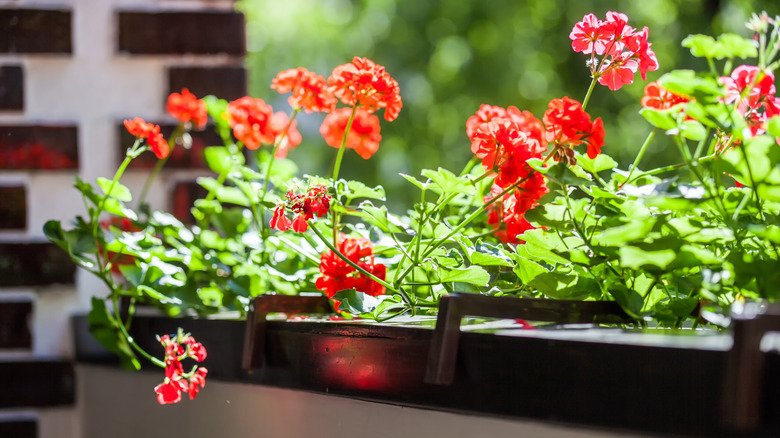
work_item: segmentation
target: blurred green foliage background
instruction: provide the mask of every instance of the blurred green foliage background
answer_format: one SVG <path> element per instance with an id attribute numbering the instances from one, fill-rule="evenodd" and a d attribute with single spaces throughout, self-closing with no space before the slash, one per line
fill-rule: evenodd
<path id="1" fill-rule="evenodd" d="M 572 51 L 568 35 L 574 24 L 590 11 L 603 20 L 607 11 L 624 12 L 633 28 L 649 27 L 649 35 L 660 64 L 660 71 L 648 73 L 648 82 L 658 78 L 663 72 L 676 68 L 705 68 L 679 44 L 688 34 L 701 33 L 714 35 L 727 31 L 749 36 L 744 24 L 751 12 L 765 10 L 772 16 L 780 14 L 780 2 L 751 0 L 285 0 L 241 0 L 237 7 L 246 14 L 249 50 L 250 94 L 270 102 L 276 109 L 289 109 L 285 98 L 269 88 L 271 79 L 281 70 L 303 66 L 327 78 L 334 66 L 350 62 L 353 56 L 365 56 L 382 65 L 400 84 L 404 107 L 398 119 L 390 124 L 382 120 L 382 141 L 379 152 L 367 162 L 354 153 L 346 154 L 341 176 L 361 180 L 371 185 L 382 183 L 389 192 L 391 208 L 411 206 L 413 190 L 397 173 L 419 174 L 420 169 L 440 166 L 458 172 L 471 157 L 464 121 L 484 103 L 502 106 L 514 105 L 541 118 L 549 100 L 565 95 L 582 101 L 591 80 L 585 65 L 586 56 Z M 645 83 L 637 73 L 635 83 L 613 92 L 598 84 L 587 109 L 591 116 L 603 118 L 607 135 L 604 151 L 619 161 L 622 169 L 628 167 L 651 128 L 638 113 Z M 302 173 L 329 175 L 336 151 L 325 144 L 318 132 L 322 114 L 301 114 L 297 120 L 305 141 L 288 156 L 300 166 Z M 641 167 L 648 168 L 679 161 L 676 150 L 667 146 L 662 135 L 656 137 Z"/>

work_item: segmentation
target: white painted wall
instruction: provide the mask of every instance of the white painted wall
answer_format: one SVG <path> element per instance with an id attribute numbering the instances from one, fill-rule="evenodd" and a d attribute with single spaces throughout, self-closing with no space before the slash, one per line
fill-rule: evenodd
<path id="1" fill-rule="evenodd" d="M 167 88 L 167 66 L 226 64 L 230 58 L 219 56 L 134 56 L 116 53 L 117 39 L 115 10 L 120 9 L 162 10 L 233 9 L 232 0 L 0 0 L 0 8 L 70 8 L 73 15 L 72 41 L 73 53 L 69 55 L 44 55 L 0 54 L 0 65 L 20 64 L 24 71 L 24 112 L 0 112 L 0 124 L 77 124 L 79 132 L 80 176 L 89 182 L 100 176 L 110 177 L 117 167 L 117 121 L 137 116 L 153 120 L 165 120 L 163 101 Z M 78 272 L 75 287 L 19 288 L 3 290 L 0 299 L 34 301 L 32 322 L 33 352 L 1 352 L 0 359 L 45 358 L 71 358 L 73 352 L 68 320 L 73 314 L 87 312 L 91 296 L 106 293 L 104 286 L 85 272 Z M 0 184 L 23 184 L 27 187 L 28 222 L 26 231 L 0 231 L 0 242 L 44 241 L 42 226 L 48 219 L 59 219 L 65 224 L 77 215 L 84 214 L 82 201 L 72 186 L 73 171 L 1 171 Z M 0 417 L 31 416 L 39 418 L 39 438 L 75 438 L 81 436 L 82 411 L 86 400 L 79 398 L 77 409 L 54 409 L 22 412 L 1 410 Z M 163 178 L 151 192 L 149 202 L 160 207 L 168 200 L 165 195 L 168 182 Z M 145 174 L 131 173 L 122 181 L 139 193 Z"/>

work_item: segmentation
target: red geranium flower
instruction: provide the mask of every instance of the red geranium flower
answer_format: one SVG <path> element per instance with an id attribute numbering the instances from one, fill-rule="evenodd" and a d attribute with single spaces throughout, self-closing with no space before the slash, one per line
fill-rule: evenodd
<path id="1" fill-rule="evenodd" d="M 351 106 L 361 106 L 371 114 L 380 108 L 385 108 L 384 117 L 388 122 L 396 119 L 402 107 L 402 101 L 400 95 L 400 89 L 396 80 L 391 77 L 383 67 L 366 58 L 355 57 L 352 62 L 336 67 L 328 79 L 328 83 L 333 94 L 345 104 Z"/>
<path id="2" fill-rule="evenodd" d="M 165 140 L 160 132 L 160 126 L 145 122 L 142 118 L 135 118 L 132 120 L 124 120 L 124 124 L 129 133 L 139 139 L 146 139 L 148 144 L 157 157 L 160 159 L 167 157 L 170 151 L 167 141 Z"/>
<path id="3" fill-rule="evenodd" d="M 226 116 L 236 138 L 244 143 L 248 149 L 254 150 L 259 148 L 261 144 L 274 145 L 287 130 L 284 136 L 284 143 L 280 145 L 276 156 L 280 158 L 286 156 L 288 149 L 297 146 L 301 141 L 301 136 L 297 129 L 295 122 L 290 123 L 287 115 L 281 112 L 273 113 L 271 106 L 265 103 L 262 99 L 245 96 L 230 103 L 227 108 Z"/>
<path id="4" fill-rule="evenodd" d="M 155 387 L 154 389 L 157 395 L 157 400 L 159 404 L 169 404 L 178 403 L 181 399 L 181 391 L 187 389 L 187 381 L 180 378 L 170 380 L 166 378 L 165 382 Z"/>
<path id="5" fill-rule="evenodd" d="M 601 21 L 593 14 L 584 15 L 583 20 L 575 24 L 570 34 L 573 51 L 590 54 L 591 58 L 588 62 L 592 76 L 598 79 L 599 83 L 606 86 L 612 90 L 617 90 L 625 84 L 633 83 L 634 73 L 638 70 L 645 81 L 647 71 L 654 71 L 658 69 L 658 61 L 648 41 L 649 29 L 646 27 L 639 31 L 628 25 L 628 17 L 624 14 L 611 11 L 607 13 L 605 21 Z M 604 56 L 600 60 L 595 56 Z"/>
<path id="6" fill-rule="evenodd" d="M 196 371 L 190 379 L 189 384 L 188 393 L 191 400 L 195 398 L 199 392 L 201 388 L 205 387 L 205 378 L 208 372 L 206 368 L 202 367 L 198 367 Z"/>
<path id="7" fill-rule="evenodd" d="M 336 103 L 336 99 L 330 90 L 327 86 L 325 78 L 314 73 L 304 68 L 297 68 L 283 71 L 278 74 L 272 81 L 271 89 L 275 89 L 282 94 L 292 92 L 292 95 L 288 99 L 289 104 L 294 108 L 299 108 L 304 110 L 309 113 L 313 111 L 322 112 L 331 112 L 335 107 Z"/>
<path id="8" fill-rule="evenodd" d="M 168 98 L 167 103 L 167 112 L 184 124 L 190 122 L 199 130 L 205 127 L 208 118 L 206 105 L 204 101 L 197 98 L 185 88 L 181 93 L 171 93 Z"/>
<path id="9" fill-rule="evenodd" d="M 378 149 L 381 139 L 379 119 L 374 115 L 370 114 L 363 107 L 359 107 L 356 111 L 350 131 L 347 137 L 346 147 L 355 150 L 363 159 L 369 159 Z M 342 108 L 332 112 L 326 116 L 320 128 L 320 132 L 328 145 L 333 147 L 340 148 L 343 138 L 352 110 L 351 108 Z"/>
<path id="10" fill-rule="evenodd" d="M 496 226 L 496 235 L 502 242 L 516 244 L 521 242 L 516 237 L 527 230 L 536 228 L 527 221 L 524 216 L 527 211 L 535 207 L 543 196 L 549 192 L 544 176 L 537 172 L 532 172 L 514 191 L 504 195 L 503 199 L 497 200 L 488 208 L 488 224 Z M 489 196 L 485 197 L 485 202 L 499 195 L 505 189 L 495 183 Z"/>
<path id="11" fill-rule="evenodd" d="M 559 99 L 554 99 L 549 103 L 548 108 L 543 117 L 543 121 L 546 129 L 547 141 L 555 145 L 552 155 L 556 161 L 564 161 L 573 165 L 576 161 L 572 147 L 582 143 L 587 143 L 587 154 L 592 159 L 599 155 L 601 148 L 604 144 L 604 134 L 603 123 L 599 117 L 591 123 L 590 116 L 584 110 L 579 102 L 567 97 Z"/>
<path id="12" fill-rule="evenodd" d="M 129 133 L 137 138 L 147 138 L 151 135 L 156 134 L 160 132 L 160 126 L 145 122 L 143 119 L 137 117 L 131 120 L 124 120 L 124 124 Z"/>
<path id="13" fill-rule="evenodd" d="M 296 232 L 305 232 L 308 228 L 308 220 L 312 219 L 315 214 L 319 217 L 326 215 L 329 209 L 331 197 L 327 193 L 328 189 L 324 186 L 318 185 L 311 187 L 306 193 L 297 193 L 291 190 L 286 194 L 286 203 L 277 205 L 269 224 L 271 227 L 280 231 L 286 231 L 291 228 Z M 291 211 L 295 214 L 295 218 L 291 221 L 285 215 L 285 207 L 289 207 Z"/>
<path id="14" fill-rule="evenodd" d="M 686 96 L 684 96 L 671 92 L 662 86 L 656 81 L 647 84 L 644 90 L 644 95 L 641 101 L 641 105 L 646 108 L 651 108 L 659 110 L 667 109 L 681 103 L 687 103 L 690 99 Z"/>
<path id="15" fill-rule="evenodd" d="M 327 296 L 331 298 L 338 292 L 342 290 L 351 289 L 373 296 L 378 296 L 384 293 L 385 287 L 360 272 L 348 264 L 332 251 L 327 251 L 321 255 L 320 271 L 323 275 L 316 279 L 315 286 Z M 346 236 L 342 234 L 339 239 L 338 250 L 351 261 L 383 281 L 387 272 L 384 264 L 374 262 L 372 244 L 368 239 L 360 237 L 356 238 Z"/>
<path id="16" fill-rule="evenodd" d="M 721 77 L 721 82 L 726 86 L 726 96 L 722 101 L 728 104 L 734 103 L 738 112 L 743 116 L 749 130 L 749 135 L 752 137 L 766 133 L 768 119 L 780 113 L 780 98 L 775 97 L 776 89 L 774 82 L 774 75 L 769 71 L 761 71 L 758 67 L 743 65 L 734 69 L 730 77 Z"/>
<path id="17" fill-rule="evenodd" d="M 205 348 L 188 334 L 180 333 L 173 336 L 165 335 L 158 338 L 165 349 L 165 356 L 163 361 L 165 365 L 165 378 L 163 383 L 155 387 L 158 403 L 163 404 L 176 403 L 181 400 L 181 391 L 188 391 L 191 400 L 205 384 L 205 377 L 208 369 L 201 367 L 196 367 L 189 373 L 185 373 L 181 361 L 186 358 L 191 358 L 199 362 L 205 359 L 207 355 Z"/>

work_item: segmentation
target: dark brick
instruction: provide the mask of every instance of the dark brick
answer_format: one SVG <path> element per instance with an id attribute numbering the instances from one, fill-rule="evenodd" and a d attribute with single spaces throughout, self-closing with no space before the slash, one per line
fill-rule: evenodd
<path id="1" fill-rule="evenodd" d="M 76 126 L 41 126 L 37 125 L 23 126 L 17 125 L 15 126 L 0 126 L 0 169 L 19 170 L 46 169 L 52 170 L 61 169 L 78 169 L 78 135 Z"/>
<path id="2" fill-rule="evenodd" d="M 0 349 L 32 349 L 32 338 L 29 325 L 33 307 L 31 302 L 0 302 Z M 6 435 L 0 434 L 0 436 L 8 436 Z"/>
<path id="3" fill-rule="evenodd" d="M 21 66 L 4 66 L 0 68 L 0 110 L 23 110 L 24 106 L 23 83 L 23 71 Z"/>
<path id="4" fill-rule="evenodd" d="M 33 286 L 42 286 L 54 284 L 73 284 L 76 267 L 67 253 L 52 243 L 0 243 L 0 287 Z"/>
<path id="5" fill-rule="evenodd" d="M 241 13 L 218 11 L 194 12 L 153 12 L 119 11 L 118 16 L 118 51 L 134 54 L 156 55 L 175 54 L 215 54 L 244 55 L 246 51 L 244 17 Z"/>
<path id="6" fill-rule="evenodd" d="M 199 98 L 209 95 L 214 95 L 222 99 L 235 100 L 247 94 L 246 69 L 240 66 L 226 66 L 222 67 L 172 67 L 168 71 L 169 94 L 173 92 L 180 92 L 184 87 Z"/>
<path id="7" fill-rule="evenodd" d="M 191 213 L 191 209 L 195 200 L 207 197 L 207 190 L 195 182 L 180 182 L 175 185 L 172 195 L 171 204 L 171 213 L 179 220 L 187 224 L 194 224 L 194 219 Z"/>
<path id="8" fill-rule="evenodd" d="M 42 407 L 57 406 L 70 406 L 74 404 L 75 398 L 75 375 L 72 363 L 61 361 L 1 361 L 0 366 L 0 408 Z"/>
<path id="9" fill-rule="evenodd" d="M 26 53 L 30 54 L 43 53 L 72 53 L 71 10 L 23 9 L 0 9 L 0 53 Z"/>
<path id="10" fill-rule="evenodd" d="M 26 229 L 26 190 L 24 186 L 0 186 L 0 198 L 3 202 L 0 202 L 0 229 Z"/>
<path id="11" fill-rule="evenodd" d="M 4 437 L 21 438 L 38 438 L 38 430 L 37 421 L 31 420 L 26 420 L 24 421 L 4 421 L 0 422 L 0 436 Z"/>
<path id="12" fill-rule="evenodd" d="M 203 150 L 208 146 L 222 145 L 222 141 L 209 125 L 204 131 L 194 131 L 190 133 L 192 141 L 190 149 L 186 149 L 180 145 L 175 146 L 165 166 L 166 168 L 173 169 L 203 169 L 207 168 L 203 154 Z M 130 168 L 141 169 L 150 169 L 154 167 L 158 160 L 152 152 L 145 152 L 131 162 Z M 120 146 L 119 161 L 123 160 L 127 149 L 133 145 L 135 138 L 129 134 L 123 125 L 119 125 L 120 135 Z M 168 140 L 176 125 L 161 125 L 161 131 L 166 139 Z"/>

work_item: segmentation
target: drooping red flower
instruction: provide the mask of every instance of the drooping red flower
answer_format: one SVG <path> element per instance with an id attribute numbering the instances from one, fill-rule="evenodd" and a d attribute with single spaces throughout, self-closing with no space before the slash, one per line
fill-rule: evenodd
<path id="1" fill-rule="evenodd" d="M 302 109 L 308 113 L 313 111 L 322 112 L 329 112 L 335 109 L 336 99 L 327 85 L 325 78 L 304 68 L 300 67 L 299 68 L 286 70 L 279 73 L 272 81 L 271 89 L 275 89 L 281 94 L 292 92 L 292 95 L 288 99 L 289 104 L 294 108 Z"/>
<path id="2" fill-rule="evenodd" d="M 379 119 L 375 115 L 371 114 L 362 107 L 358 107 L 356 111 L 346 142 L 346 148 L 353 149 L 363 158 L 368 159 L 378 150 L 381 139 Z M 320 132 L 328 145 L 333 147 L 340 148 L 348 122 L 352 112 L 352 108 L 342 108 L 334 111 L 326 116 L 320 128 Z"/>
<path id="3" fill-rule="evenodd" d="M 206 368 L 202 367 L 198 367 L 196 371 L 189 380 L 189 384 L 188 393 L 191 400 L 195 398 L 199 392 L 201 388 L 205 387 L 205 378 L 208 372 Z"/>
<path id="4" fill-rule="evenodd" d="M 145 122 L 142 118 L 135 118 L 131 120 L 124 120 L 124 124 L 129 133 L 139 139 L 146 139 L 148 144 L 157 157 L 160 159 L 167 157 L 170 151 L 167 141 L 165 140 L 160 132 L 160 126 Z"/>
<path id="5" fill-rule="evenodd" d="M 355 57 L 351 63 L 341 65 L 335 68 L 327 81 L 333 94 L 345 104 L 351 106 L 359 106 L 365 108 L 369 114 L 384 107 L 384 119 L 391 122 L 396 119 L 402 107 L 400 91 L 397 81 L 390 76 L 383 67 L 366 58 Z"/>
<path id="6" fill-rule="evenodd" d="M 296 232 L 304 232 L 308 230 L 308 221 L 316 215 L 321 218 L 326 215 L 330 207 L 331 197 L 327 194 L 328 190 L 324 185 L 316 185 L 309 188 L 305 193 L 296 193 L 296 191 L 289 190 L 285 197 L 286 199 L 285 203 L 277 205 L 269 224 L 271 227 L 280 231 L 286 231 L 291 228 Z M 285 215 L 286 207 L 293 213 L 296 217 L 291 221 Z"/>
<path id="7" fill-rule="evenodd" d="M 679 104 L 688 102 L 690 98 L 671 92 L 665 88 L 656 81 L 654 81 L 647 84 L 644 90 L 644 95 L 641 101 L 641 105 L 646 108 L 651 108 L 659 110 L 667 109 Z"/>
<path id="8" fill-rule="evenodd" d="M 245 96 L 228 104 L 226 116 L 236 138 L 244 143 L 248 149 L 257 150 L 262 144 L 273 145 L 284 136 L 284 140 L 277 152 L 277 157 L 284 157 L 290 148 L 297 146 L 302 139 L 294 120 L 291 124 L 287 115 L 281 112 L 273 113 L 273 109 L 261 99 Z"/>
<path id="9" fill-rule="evenodd" d="M 208 117 L 206 103 L 201 99 L 199 99 L 186 88 L 179 93 L 171 93 L 168 98 L 166 108 L 169 114 L 184 124 L 191 123 L 199 130 L 204 128 L 207 122 Z"/>
<path id="10" fill-rule="evenodd" d="M 285 216 L 285 205 L 280 203 L 275 209 L 272 217 L 269 223 L 270 227 L 279 231 L 286 231 L 291 228 L 292 224 L 291 220 Z"/>
<path id="11" fill-rule="evenodd" d="M 592 159 L 599 155 L 601 148 L 604 144 L 604 134 L 603 123 L 599 117 L 591 123 L 590 117 L 579 102 L 564 96 L 563 98 L 551 100 L 543 117 L 546 133 L 547 141 L 554 144 L 552 155 L 556 161 L 564 161 L 573 165 L 576 161 L 573 151 L 573 147 L 586 142 L 588 156 Z"/>
<path id="12" fill-rule="evenodd" d="M 147 138 L 147 142 L 149 145 L 152 152 L 156 155 L 158 159 L 162 159 L 167 157 L 170 152 L 170 148 L 168 143 L 160 133 L 156 133 L 158 134 L 151 135 Z"/>
<path id="13" fill-rule="evenodd" d="M 594 14 L 586 14 L 581 22 L 576 23 L 569 36 L 572 41 L 572 47 L 575 52 L 589 53 L 591 57 L 588 63 L 592 77 L 597 78 L 599 83 L 615 91 L 624 85 L 633 83 L 634 74 L 639 71 L 642 79 L 646 80 L 646 71 L 655 71 L 659 67 L 657 58 L 648 41 L 649 31 L 645 26 L 640 32 L 628 25 L 628 17 L 624 14 L 610 11 L 606 15 L 606 20 L 600 21 Z"/>
<path id="14" fill-rule="evenodd" d="M 181 399 L 181 391 L 186 390 L 187 388 L 187 381 L 183 379 L 179 378 L 171 380 L 166 378 L 165 382 L 155 387 L 154 389 L 157 395 L 157 400 L 159 404 L 169 404 L 178 403 Z"/>
<path id="15" fill-rule="evenodd" d="M 342 290 L 351 289 L 373 296 L 378 296 L 384 293 L 385 287 L 370 278 L 348 264 L 335 253 L 329 250 L 321 255 L 320 271 L 322 275 L 316 279 L 315 286 L 327 296 L 331 298 L 338 292 Z M 368 239 L 361 237 L 348 237 L 342 234 L 339 238 L 337 249 L 354 263 L 381 280 L 385 280 L 386 270 L 385 265 L 375 262 L 373 256 L 373 246 Z"/>
<path id="16" fill-rule="evenodd" d="M 202 367 L 195 367 L 190 373 L 185 373 L 181 361 L 186 358 L 191 358 L 199 362 L 205 359 L 207 355 L 205 347 L 189 335 L 180 332 L 173 336 L 165 335 L 158 338 L 165 350 L 164 364 L 165 370 L 165 377 L 163 383 L 155 387 L 158 403 L 163 404 L 178 403 L 181 399 L 181 391 L 188 391 L 191 400 L 205 384 L 206 369 Z"/>

